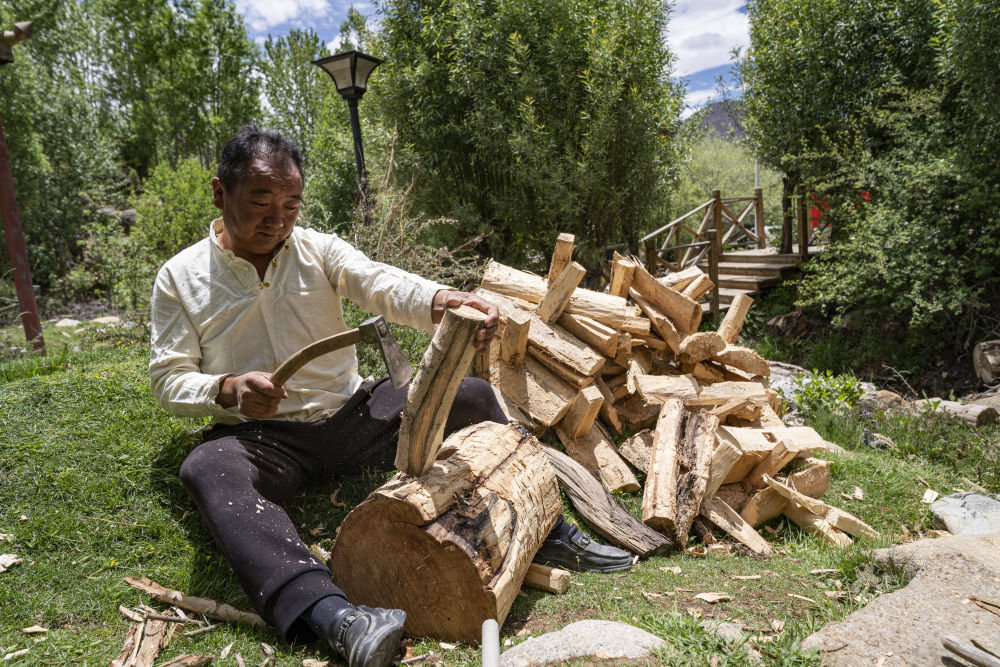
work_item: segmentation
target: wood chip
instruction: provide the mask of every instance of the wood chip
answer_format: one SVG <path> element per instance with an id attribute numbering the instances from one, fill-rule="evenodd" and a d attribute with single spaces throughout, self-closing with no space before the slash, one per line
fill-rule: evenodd
<path id="1" fill-rule="evenodd" d="M 204 655 L 202 656 L 190 654 L 184 654 L 166 662 L 160 663 L 159 667 L 198 667 L 207 664 L 213 660 L 213 655 Z"/>
<path id="2" fill-rule="evenodd" d="M 850 494 L 840 493 L 839 495 L 844 498 L 850 500 L 864 500 L 864 495 L 863 490 L 859 487 L 855 486 L 854 491 Z"/>
<path id="3" fill-rule="evenodd" d="M 831 574 L 839 574 L 841 570 L 837 569 L 815 569 L 810 571 L 810 574 L 814 575 Z"/>
<path id="4" fill-rule="evenodd" d="M 678 566 L 674 566 L 672 567 L 661 567 L 659 568 L 661 571 L 670 572 L 678 575 L 682 573 L 682 568 Z"/>
<path id="5" fill-rule="evenodd" d="M 742 580 L 758 580 L 762 578 L 758 573 L 754 575 L 731 575 L 731 579 Z"/>
<path id="6" fill-rule="evenodd" d="M 13 554 L 0 554 L 0 574 L 6 571 L 10 568 L 23 562 L 22 559 Z"/>
<path id="7" fill-rule="evenodd" d="M 846 598 L 850 595 L 847 591 L 839 590 L 829 590 L 823 592 L 828 598 L 835 599 L 839 599 Z"/>
<path id="8" fill-rule="evenodd" d="M 771 619 L 770 624 L 771 628 L 776 632 L 781 632 L 785 626 L 784 621 L 777 619 Z"/>
<path id="9" fill-rule="evenodd" d="M 30 650 L 26 648 L 8 654 L 3 657 L 3 661 L 13 660 L 22 656 L 26 655 Z"/>
<path id="10" fill-rule="evenodd" d="M 228 657 L 235 643 L 236 642 L 230 642 L 220 653 L 219 657 L 220 661 Z"/>
<path id="11" fill-rule="evenodd" d="M 21 631 L 26 634 L 32 634 L 45 633 L 49 631 L 48 629 L 38 625 L 34 625 L 23 629 Z"/>
<path id="12" fill-rule="evenodd" d="M 276 652 L 274 647 L 262 641 L 261 647 L 264 654 L 269 657 L 274 656 Z"/>
<path id="13" fill-rule="evenodd" d="M 448 650 L 453 650 L 457 648 L 458 644 L 454 643 L 444 642 L 439 642 L 439 646 L 443 649 Z"/>
<path id="14" fill-rule="evenodd" d="M 803 596 L 795 594 L 785 594 L 789 597 L 790 597 L 802 600 L 809 602 L 813 604 L 817 604 L 815 601 L 810 598 Z"/>
<path id="15" fill-rule="evenodd" d="M 705 601 L 712 604 L 733 599 L 728 593 L 707 592 L 695 595 L 695 598 Z"/>
<path id="16" fill-rule="evenodd" d="M 328 667 L 330 661 L 323 661 L 315 659 L 307 658 L 302 661 L 302 667 Z"/>
<path id="17" fill-rule="evenodd" d="M 938 498 L 939 494 L 932 489 L 928 488 L 924 493 L 922 497 L 921 502 L 925 504 L 931 504 Z"/>
<path id="18" fill-rule="evenodd" d="M 0 542 L 13 542 L 15 538 L 14 534 L 10 534 L 0 533 Z"/>
<path id="19" fill-rule="evenodd" d="M 330 502 L 333 506 L 338 507 L 345 507 L 346 503 L 337 501 L 338 495 L 340 492 L 342 487 L 338 487 L 330 496 Z"/>

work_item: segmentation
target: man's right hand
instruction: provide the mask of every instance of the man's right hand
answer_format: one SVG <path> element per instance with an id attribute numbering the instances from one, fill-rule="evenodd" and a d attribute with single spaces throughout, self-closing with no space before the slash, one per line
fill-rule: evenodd
<path id="1" fill-rule="evenodd" d="M 258 371 L 254 371 L 245 374 L 225 376 L 220 383 L 220 390 L 216 400 L 219 405 L 226 408 L 237 406 L 240 413 L 251 419 L 264 419 L 272 417 L 276 414 L 280 401 L 288 397 L 284 387 L 277 387 L 270 382 L 270 374 Z"/>

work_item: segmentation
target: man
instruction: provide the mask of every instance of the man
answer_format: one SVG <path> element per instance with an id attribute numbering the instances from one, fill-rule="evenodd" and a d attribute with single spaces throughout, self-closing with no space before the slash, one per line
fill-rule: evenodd
<path id="1" fill-rule="evenodd" d="M 288 639 L 323 638 L 352 665 L 390 665 L 398 651 L 406 612 L 351 605 L 331 579 L 329 569 L 306 548 L 281 505 L 310 483 L 368 468 L 391 470 L 407 388 L 396 390 L 387 382 L 362 382 L 353 346 L 333 352 L 308 363 L 282 387 L 270 383 L 270 371 L 302 346 L 347 329 L 341 310 L 341 296 L 398 323 L 430 331 L 449 306 L 467 304 L 488 314 L 473 343 L 484 352 L 497 328 L 497 307 L 474 295 L 456 291 L 395 268 L 372 261 L 338 237 L 295 226 L 302 200 L 303 178 L 299 148 L 276 133 L 246 127 L 227 143 L 212 185 L 214 202 L 223 215 L 211 224 L 209 237 L 179 253 L 160 269 L 153 288 L 150 381 L 158 403 L 176 416 L 214 416 L 215 424 L 181 466 L 180 477 L 255 608 Z M 627 552 L 597 544 L 561 519 L 535 557 L 569 568 L 606 571 L 628 569 L 632 560 Z M 480 421 L 507 422 L 488 383 L 470 378 L 463 381 L 446 426 L 446 434 Z"/>

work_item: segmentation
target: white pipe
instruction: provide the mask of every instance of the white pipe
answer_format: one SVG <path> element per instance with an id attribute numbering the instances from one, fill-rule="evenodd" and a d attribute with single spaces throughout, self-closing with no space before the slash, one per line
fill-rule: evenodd
<path id="1" fill-rule="evenodd" d="M 493 619 L 486 619 L 482 625 L 482 637 L 481 646 L 483 667 L 499 667 L 500 661 L 499 628 L 497 621 Z"/>

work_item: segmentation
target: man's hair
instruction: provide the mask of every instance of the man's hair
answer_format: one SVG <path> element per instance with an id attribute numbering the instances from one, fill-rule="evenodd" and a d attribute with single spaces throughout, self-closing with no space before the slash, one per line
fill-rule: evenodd
<path id="1" fill-rule="evenodd" d="M 294 142 L 273 130 L 260 128 L 250 125 L 245 125 L 235 134 L 224 147 L 216 175 L 227 190 L 232 188 L 246 176 L 251 162 L 255 157 L 270 160 L 284 166 L 291 162 L 303 177 L 301 150 Z"/>

